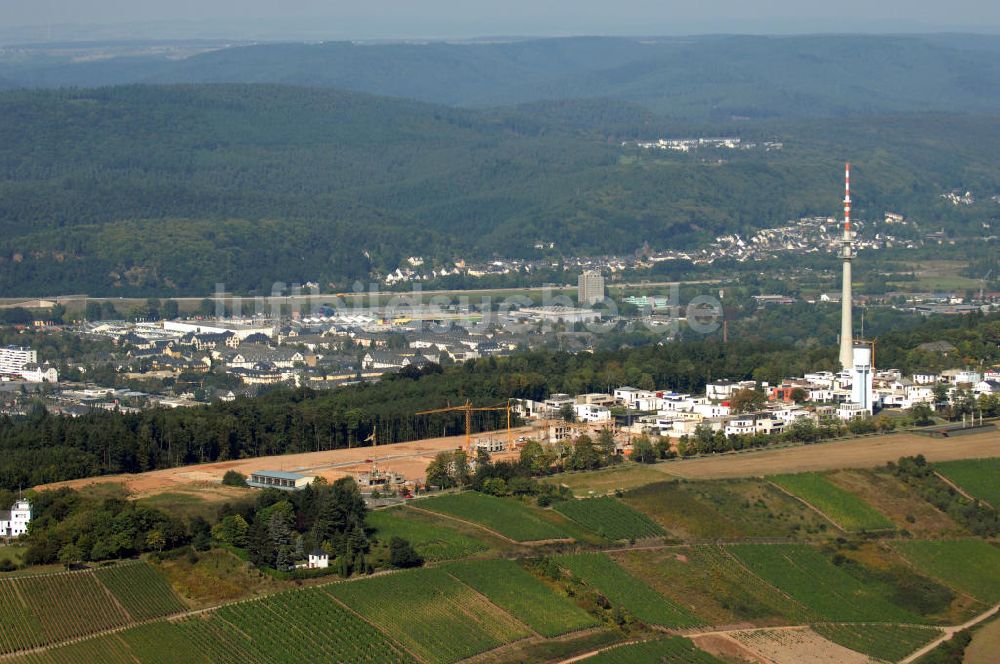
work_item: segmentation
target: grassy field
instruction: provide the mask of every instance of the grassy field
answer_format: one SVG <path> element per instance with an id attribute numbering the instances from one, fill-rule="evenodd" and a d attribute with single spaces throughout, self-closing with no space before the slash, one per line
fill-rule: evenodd
<path id="1" fill-rule="evenodd" d="M 671 636 L 649 641 L 613 647 L 585 661 L 591 664 L 645 664 L 650 663 L 673 664 L 721 664 L 720 660 L 699 649 L 689 640 L 683 637 Z"/>
<path id="2" fill-rule="evenodd" d="M 770 477 L 771 481 L 818 509 L 845 530 L 853 532 L 865 530 L 877 530 L 894 528 L 892 522 L 858 497 L 835 485 L 822 475 L 815 473 L 802 473 L 791 475 L 781 475 Z"/>
<path id="3" fill-rule="evenodd" d="M 644 580 L 649 586 L 690 611 L 707 624 L 731 624 L 741 622 L 750 622 L 758 626 L 804 623 L 816 619 L 816 615 L 800 603 L 789 598 L 773 586 L 751 573 L 722 547 L 710 545 L 654 550 L 635 550 L 611 554 L 613 559 L 633 576 Z"/>
<path id="4" fill-rule="evenodd" d="M 632 540 L 660 536 L 665 534 L 662 528 L 644 514 L 638 512 L 616 499 L 609 497 L 598 497 L 588 499 L 564 501 L 556 505 L 555 509 L 564 515 L 603 537 L 612 540 Z"/>
<path id="5" fill-rule="evenodd" d="M 733 539 L 747 537 L 825 536 L 827 521 L 798 501 L 766 482 L 758 480 L 714 480 L 710 481 L 671 481 L 648 485 L 625 492 L 623 499 L 626 504 L 652 518 L 670 534 L 681 539 Z"/>
<path id="6" fill-rule="evenodd" d="M 9 545 L 7 546 L 0 546 L 0 562 L 7 560 L 16 565 L 22 564 L 24 552 L 27 550 L 25 546 Z"/>
<path id="7" fill-rule="evenodd" d="M 899 530 L 906 530 L 916 537 L 960 536 L 969 535 L 967 531 L 950 517 L 934 507 L 907 485 L 887 472 L 862 469 L 833 471 L 826 477 L 837 486 L 857 496 L 889 518 Z"/>
<path id="8" fill-rule="evenodd" d="M 1000 458 L 987 458 L 935 463 L 933 468 L 974 497 L 987 502 L 996 509 L 1000 509 Z"/>
<path id="9" fill-rule="evenodd" d="M 819 624 L 811 626 L 814 631 L 827 639 L 850 649 L 884 661 L 898 661 L 941 635 L 939 629 L 905 625 L 856 625 L 834 624 Z"/>
<path id="10" fill-rule="evenodd" d="M 619 490 L 623 491 L 645 485 L 664 481 L 665 477 L 664 473 L 643 464 L 637 464 L 631 463 L 594 471 L 562 473 L 557 477 L 547 481 L 556 484 L 568 486 L 578 496 L 585 497 L 595 495 L 606 495 Z"/>
<path id="11" fill-rule="evenodd" d="M 243 599 L 280 590 L 281 586 L 274 578 L 247 567 L 246 563 L 230 552 L 222 549 L 216 549 L 206 552 L 199 552 L 195 561 L 189 560 L 187 556 L 163 561 L 157 565 L 172 587 L 185 602 L 195 608 L 209 606 L 228 601 Z"/>
<path id="12" fill-rule="evenodd" d="M 558 594 L 530 574 L 515 561 L 501 559 L 453 563 L 445 567 L 448 572 L 486 597 L 491 601 L 545 637 L 552 637 L 598 625 L 598 621 L 567 598 Z"/>
<path id="13" fill-rule="evenodd" d="M 1000 548 L 983 540 L 968 539 L 949 541 L 922 541 L 898 542 L 894 545 L 914 566 L 957 590 L 988 604 L 1000 602 Z"/>
<path id="14" fill-rule="evenodd" d="M 450 560 L 468 557 L 488 549 L 488 545 L 483 540 L 458 530 L 461 525 L 449 520 L 436 517 L 403 507 L 372 511 L 367 515 L 367 524 L 376 529 L 376 537 L 387 542 L 392 536 L 398 536 L 408 540 L 425 560 L 432 561 Z"/>
<path id="15" fill-rule="evenodd" d="M 513 499 L 502 499 L 475 492 L 465 492 L 426 499 L 419 502 L 419 508 L 433 511 L 476 523 L 518 542 L 524 542 L 568 538 L 567 533 L 555 524 L 543 518 L 532 508 Z"/>
<path id="16" fill-rule="evenodd" d="M 828 621 L 921 623 L 922 619 L 909 611 L 886 600 L 874 589 L 867 586 L 834 565 L 816 549 L 804 544 L 781 545 L 734 545 L 727 548 L 734 554 L 752 571 Z"/>
<path id="17" fill-rule="evenodd" d="M 618 630 L 604 627 L 598 629 L 568 634 L 557 639 L 528 639 L 511 644 L 499 650 L 478 656 L 474 661 L 478 664 L 545 664 L 551 662 L 560 662 L 571 657 L 583 654 L 621 642 L 625 636 Z"/>
<path id="18" fill-rule="evenodd" d="M 96 571 L 97 577 L 104 586 L 108 588 L 133 620 L 140 621 L 184 611 L 185 607 L 160 573 L 148 564 L 138 563 L 103 568 Z"/>
<path id="19" fill-rule="evenodd" d="M 645 623 L 678 628 L 691 627 L 700 624 L 698 618 L 687 609 L 657 592 L 649 588 L 647 584 L 632 576 L 606 555 L 597 553 L 555 557 L 556 562 L 559 566 L 570 571 L 587 585 L 606 597 L 613 606 L 620 606 Z"/>
<path id="20" fill-rule="evenodd" d="M 423 661 L 432 664 L 446 664 L 463 659 L 530 635 L 528 628 L 440 568 L 401 572 L 356 582 L 333 584 L 323 587 L 326 591 L 346 604 Z"/>

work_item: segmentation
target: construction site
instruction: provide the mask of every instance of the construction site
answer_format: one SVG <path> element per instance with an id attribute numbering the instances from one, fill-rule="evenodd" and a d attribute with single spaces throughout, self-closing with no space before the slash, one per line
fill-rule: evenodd
<path id="1" fill-rule="evenodd" d="M 519 426 L 513 425 L 518 419 L 513 401 L 497 405 L 477 406 L 468 401 L 463 404 L 416 412 L 415 417 L 455 414 L 462 416 L 463 434 L 380 445 L 377 430 L 364 440 L 365 445 L 341 449 L 221 461 L 139 473 L 98 476 L 43 485 L 37 488 L 80 487 L 109 483 L 124 485 L 130 494 L 138 498 L 169 492 L 220 490 L 224 498 L 228 488 L 221 485 L 227 471 L 236 471 L 248 477 L 256 473 L 273 472 L 325 479 L 328 483 L 344 477 L 353 477 L 366 495 L 374 491 L 407 494 L 418 488 L 423 488 L 427 465 L 441 452 L 465 451 L 473 464 L 481 450 L 495 460 L 516 459 L 522 446 L 530 439 L 545 443 L 568 441 L 584 433 L 595 434 L 612 423 L 571 423 L 559 420 L 540 418 Z M 497 415 L 506 426 L 492 431 L 480 431 L 484 422 L 475 419 L 487 413 Z M 627 442 L 627 433 L 617 431 L 616 436 Z"/>

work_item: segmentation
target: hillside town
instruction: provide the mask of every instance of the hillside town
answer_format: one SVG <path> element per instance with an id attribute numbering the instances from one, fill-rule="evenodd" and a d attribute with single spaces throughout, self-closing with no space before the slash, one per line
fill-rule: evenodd
<path id="1" fill-rule="evenodd" d="M 790 221 L 784 225 L 760 229 L 745 237 L 738 233 L 719 236 L 699 247 L 656 251 L 646 248 L 631 255 L 521 259 L 496 259 L 483 263 L 459 260 L 450 265 L 433 266 L 429 258 L 410 256 L 393 271 L 381 277 L 381 283 L 389 286 L 430 281 L 450 276 L 463 276 L 478 279 L 516 275 L 528 276 L 535 274 L 555 271 L 571 274 L 594 269 L 610 276 L 637 270 L 647 270 L 665 261 L 688 261 L 695 265 L 710 265 L 726 260 L 741 262 L 768 260 L 783 256 L 835 253 L 839 246 L 836 218 L 826 216 L 809 216 Z M 931 244 L 955 243 L 942 231 L 922 228 L 914 221 L 897 212 L 886 211 L 882 218 L 873 221 L 855 220 L 858 250 L 888 249 L 892 248 L 915 249 Z M 535 248 L 539 250 L 553 250 L 559 247 L 557 242 L 539 242 Z"/>

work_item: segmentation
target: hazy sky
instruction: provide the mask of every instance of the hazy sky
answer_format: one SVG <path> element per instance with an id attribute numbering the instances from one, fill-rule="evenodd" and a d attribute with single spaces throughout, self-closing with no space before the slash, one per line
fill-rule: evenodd
<path id="1" fill-rule="evenodd" d="M 159 29 L 146 25 L 141 32 L 186 30 L 225 36 L 279 36 L 283 33 L 326 35 L 331 38 L 464 37 L 491 35 L 641 34 L 670 34 L 700 32 L 792 32 L 997 30 L 1000 25 L 1000 3 L 995 0 L 835 0 L 585 0 L 287 0 L 0 0 L 0 26 L 8 30 L 14 26 L 65 26 L 71 24 L 100 25 L 133 23 L 160 24 Z"/>

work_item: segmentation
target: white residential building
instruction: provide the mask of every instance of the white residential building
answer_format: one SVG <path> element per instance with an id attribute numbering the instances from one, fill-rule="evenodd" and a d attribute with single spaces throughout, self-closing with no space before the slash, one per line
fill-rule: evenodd
<path id="1" fill-rule="evenodd" d="M 656 393 L 652 391 L 626 386 L 614 390 L 613 395 L 618 402 L 630 409 L 637 410 L 641 410 L 640 405 L 640 401 L 647 400 L 644 405 L 650 405 L 648 400 L 656 398 Z"/>
<path id="2" fill-rule="evenodd" d="M 308 569 L 325 569 L 329 567 L 329 555 L 324 551 L 318 549 L 308 555 L 308 561 L 305 566 Z"/>
<path id="3" fill-rule="evenodd" d="M 853 402 L 846 402 L 838 405 L 836 412 L 837 417 L 844 421 L 848 421 L 852 419 L 864 417 L 870 414 L 870 413 L 862 404 Z"/>
<path id="4" fill-rule="evenodd" d="M 13 505 L 9 511 L 0 511 L 0 537 L 18 537 L 27 533 L 28 526 L 32 518 L 30 501 L 19 499 Z"/>
<path id="5" fill-rule="evenodd" d="M 0 373 L 11 374 L 20 374 L 28 364 L 37 364 L 37 351 L 26 347 L 11 346 L 0 347 Z"/>
<path id="6" fill-rule="evenodd" d="M 755 389 L 757 384 L 753 381 L 742 381 L 718 380 L 706 383 L 706 397 L 715 400 L 725 400 L 730 398 L 734 393 L 743 389 Z"/>
<path id="7" fill-rule="evenodd" d="M 606 406 L 594 404 L 586 404 L 574 404 L 573 408 L 578 421 L 585 422 L 606 422 L 611 420 L 611 412 Z"/>
<path id="8" fill-rule="evenodd" d="M 1000 382 L 993 380 L 984 380 L 977 383 L 973 386 L 973 394 L 977 397 L 981 395 L 992 395 L 1000 393 Z"/>
<path id="9" fill-rule="evenodd" d="M 693 412 L 705 418 L 715 418 L 728 416 L 730 413 L 730 407 L 726 405 L 712 403 L 706 399 L 694 404 L 692 408 Z"/>
<path id="10" fill-rule="evenodd" d="M 44 383 L 42 382 L 54 383 L 58 382 L 58 370 L 48 364 L 42 365 L 29 363 L 19 372 L 21 376 L 25 381 L 33 383 Z"/>

